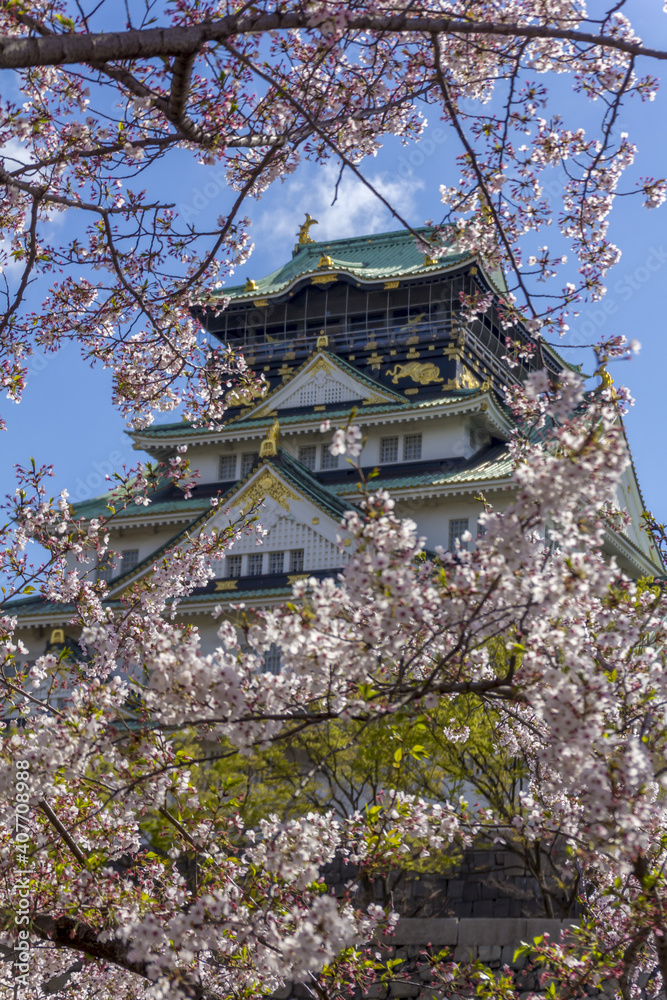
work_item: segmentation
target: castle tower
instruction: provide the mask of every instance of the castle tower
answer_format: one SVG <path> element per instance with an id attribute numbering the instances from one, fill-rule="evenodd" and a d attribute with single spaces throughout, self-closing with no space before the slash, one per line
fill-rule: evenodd
<path id="1" fill-rule="evenodd" d="M 430 257 L 407 230 L 318 243 L 310 237 L 308 220 L 290 257 L 267 276 L 222 290 L 230 304 L 222 311 L 202 306 L 197 315 L 211 337 L 243 353 L 250 367 L 263 374 L 269 388 L 263 397 L 245 401 L 231 396 L 229 409 L 214 430 L 172 422 L 133 432 L 134 447 L 164 461 L 185 444 L 201 479 L 188 500 L 172 486 L 157 494 L 148 507 L 130 506 L 115 516 L 111 542 L 116 564 L 107 574 L 112 600 L 153 567 L 156 558 L 185 534 L 223 524 L 261 502 L 261 520 L 267 532 L 261 547 L 251 535 L 239 540 L 216 567 L 216 578 L 180 605 L 179 617 L 199 626 L 205 647 L 215 643 L 214 607 L 241 601 L 249 607 L 270 606 L 287 600 L 298 577 L 337 575 L 349 556 L 351 541 L 340 525 L 342 515 L 359 501 L 358 476 L 345 460 L 330 455 L 330 435 L 319 432 L 323 419 L 342 427 L 354 409 L 366 442 L 359 461 L 367 476 L 377 469 L 371 488 L 387 488 L 397 502 L 397 513 L 414 519 L 429 549 L 453 547 L 458 538 L 474 546 L 481 511 L 480 492 L 500 510 L 512 499 L 511 463 L 506 445 L 513 421 L 503 402 L 505 386 L 525 377 L 536 361 L 507 365 L 505 337 L 493 307 L 471 323 L 462 316 L 461 294 L 505 292 L 504 282 L 473 254 L 459 254 L 455 244 Z M 639 524 L 643 505 L 634 469 L 629 467 L 619 488 L 619 503 L 630 512 L 631 523 L 624 533 L 607 533 L 606 548 L 631 577 L 664 573 L 651 541 Z M 43 637 L 69 620 L 68 609 L 35 598 L 14 603 L 32 655 L 43 650 Z M 106 513 L 106 497 L 77 504 L 77 515 L 88 519 Z M 541 348 L 547 369 L 556 376 L 567 366 L 554 350 Z M 211 514 L 211 496 L 224 496 L 223 510 Z M 511 337 L 531 341 L 527 332 L 514 330 Z M 431 230 L 417 231 L 427 242 Z"/>

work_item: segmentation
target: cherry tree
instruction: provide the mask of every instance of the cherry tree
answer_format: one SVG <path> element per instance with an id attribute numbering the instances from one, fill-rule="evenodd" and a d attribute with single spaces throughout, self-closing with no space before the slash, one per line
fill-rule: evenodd
<path id="1" fill-rule="evenodd" d="M 345 516 L 357 546 L 340 579 L 299 581 L 287 605 L 246 620 L 244 633 L 222 620 L 217 650 L 203 654 L 197 633 L 178 624 L 178 598 L 214 575 L 209 560 L 248 525 L 231 526 L 226 537 L 204 533 L 167 555 L 114 611 L 105 603 L 106 583 L 87 580 L 90 548 L 105 552 L 105 525 L 75 523 L 65 497 L 49 505 L 36 469 L 14 508 L 15 529 L 6 551 L 22 573 L 26 537 L 41 542 L 52 554 L 43 589 L 50 599 L 74 604 L 82 651 L 66 662 L 44 654 L 26 672 L 16 668 L 15 622 L 5 615 L 2 680 L 10 717 L 3 740 L 1 838 L 3 945 L 26 997 L 38 997 L 43 984 L 61 980 L 83 998 L 112 990 L 132 998 L 251 996 L 272 992 L 285 977 L 306 982 L 317 996 L 341 994 L 379 975 L 378 936 L 391 930 L 396 915 L 366 898 L 358 886 L 406 860 L 471 844 L 476 836 L 506 838 L 514 832 L 531 844 L 555 835 L 567 844 L 567 866 L 586 889 L 588 917 L 576 934 L 561 942 L 542 942 L 537 955 L 563 997 L 581 997 L 601 979 L 618 978 L 620 996 L 631 997 L 641 971 L 652 970 L 657 993 L 664 978 L 664 809 L 665 599 L 660 588 L 632 583 L 600 555 L 605 525 L 618 520 L 611 499 L 627 458 L 617 414 L 626 396 L 608 386 L 585 398 L 580 378 L 568 374 L 556 389 L 540 371 L 511 400 L 522 431 L 513 440 L 517 500 L 502 514 L 486 510 L 484 535 L 473 553 L 462 547 L 426 560 L 414 523 L 396 519 L 389 495 L 368 493 L 360 510 Z M 221 797 L 201 769 L 219 759 L 290 738 L 290 734 L 334 720 L 379 727 L 409 713 L 424 715 L 463 695 L 496 712 L 498 746 L 528 761 L 527 781 L 511 812 L 384 788 L 372 806 L 347 813 L 313 812 L 284 820 L 268 815 L 256 829 L 245 828 L 237 802 Z M 508 972 L 499 983 L 473 968 L 442 960 L 432 970 L 444 996 L 474 985 L 479 995 L 516 997 Z M 356 866 L 358 878 L 341 901 L 327 894 L 319 869 L 339 854 Z M 337 431 L 331 449 L 359 454 L 359 432 Z M 282 649 L 284 668 L 279 675 L 263 672 L 263 659 L 272 643 Z M 119 502 L 141 499 L 149 483 L 119 484 Z M 80 559 L 80 570 L 68 568 L 68 553 Z"/>
<path id="2" fill-rule="evenodd" d="M 222 411 L 221 387 L 234 380 L 249 389 L 261 387 L 241 358 L 200 346 L 190 308 L 208 302 L 213 289 L 247 258 L 253 244 L 243 205 L 305 161 L 332 161 L 364 181 L 362 159 L 376 152 L 386 136 L 418 139 L 427 120 L 442 119 L 459 144 L 460 178 L 442 177 L 442 228 L 425 249 L 434 258 L 454 239 L 462 250 L 472 248 L 507 275 L 510 290 L 499 305 L 509 330 L 520 313 L 534 333 L 566 330 L 568 309 L 604 294 L 604 276 L 620 255 L 606 234 L 615 195 L 637 191 L 648 208 L 665 200 L 664 180 L 637 176 L 622 184 L 636 152 L 630 137 L 616 128 L 624 100 L 651 100 L 658 85 L 647 69 L 667 55 L 646 45 L 633 31 L 624 2 L 590 15 L 577 0 L 524 0 L 410 5 L 322 2 L 282 5 L 171 2 L 159 14 L 148 0 L 125 3 L 121 25 L 118 4 L 28 0 L 1 5 L 0 69 L 14 71 L 13 86 L 0 111 L 0 215 L 5 263 L 1 321 L 3 385 L 13 400 L 21 397 L 28 356 L 37 347 L 51 352 L 73 337 L 86 357 L 113 368 L 116 403 L 131 420 L 146 422 L 153 412 L 184 404 L 188 414 L 213 419 Z M 187 155 L 225 171 L 232 196 L 218 219 L 179 219 L 173 197 L 157 197 L 156 170 Z M 570 78 L 575 96 L 571 123 L 547 110 L 549 82 Z M 600 108 L 599 128 L 587 135 L 576 118 L 576 100 Z M 561 233 L 556 246 L 545 244 L 545 229 L 555 220 Z M 489 305 L 477 300 L 464 303 L 473 312 Z M 571 263 L 565 262 L 562 245 L 571 248 Z M 52 224 L 63 213 L 66 230 Z M 401 226 L 409 224 L 389 205 Z"/>
<path id="3" fill-rule="evenodd" d="M 178 599 L 212 577 L 211 561 L 250 522 L 193 538 L 160 560 L 150 578 L 109 608 L 104 582 L 90 582 L 90 557 L 106 555 L 108 522 L 77 523 L 65 497 L 47 500 L 44 469 L 23 469 L 3 537 L 3 566 L 14 594 L 35 586 L 49 599 L 73 605 L 81 651 L 66 660 L 45 654 L 23 672 L 12 607 L 2 607 L 2 684 L 6 716 L 0 777 L 0 903 L 4 988 L 38 1000 L 46 983 L 86 999 L 114 994 L 138 1000 L 263 995 L 287 978 L 301 980 L 320 998 L 369 985 L 382 970 L 377 941 L 394 926 L 395 914 L 365 898 L 354 881 L 341 901 L 326 893 L 320 867 L 340 853 L 357 868 L 360 885 L 401 862 L 487 838 L 563 839 L 567 865 L 585 888 L 588 915 L 570 938 L 539 943 L 536 954 L 561 997 L 581 997 L 602 979 L 616 978 L 620 997 L 636 996 L 639 974 L 650 972 L 656 994 L 667 980 L 665 924 L 665 600 L 659 587 L 630 581 L 600 555 L 605 524 L 619 522 L 612 495 L 627 458 L 617 418 L 627 396 L 606 386 L 588 397 L 573 374 L 554 387 L 542 371 L 509 397 L 520 429 L 514 441 L 516 500 L 503 515 L 488 509 L 479 545 L 427 559 L 413 523 L 396 519 L 390 496 L 370 493 L 345 523 L 357 545 L 341 579 L 297 583 L 292 601 L 237 630 L 223 620 L 215 653 L 203 654 L 197 633 L 178 620 Z M 30 351 L 76 339 L 85 355 L 113 369 L 116 403 L 136 425 L 183 404 L 189 417 L 210 422 L 222 415 L 226 390 L 262 388 L 241 357 L 199 346 L 192 312 L 252 249 L 243 205 L 307 158 L 356 173 L 387 136 L 418 138 L 427 115 L 441 116 L 461 143 L 460 179 L 443 178 L 443 225 L 426 250 L 435 257 L 452 238 L 506 272 L 510 289 L 500 304 L 509 334 L 520 313 L 534 333 L 564 329 L 569 309 L 602 295 L 604 276 L 619 254 L 606 238 L 609 213 L 635 149 L 615 127 L 624 99 L 650 100 L 658 84 L 642 67 L 666 56 L 636 38 L 621 2 L 593 17 L 579 3 L 530 0 L 378 7 L 324 2 L 279 7 L 173 2 L 157 24 L 153 7 L 127 4 L 121 31 L 106 6 L 26 1 L 1 5 L 0 68 L 16 71 L 16 94 L 2 102 L 0 187 L 4 253 L 18 265 L 3 274 L 3 386 L 18 400 Z M 265 818 L 256 829 L 204 779 L 208 765 L 330 722 L 379 727 L 396 718 L 432 712 L 462 696 L 498 713 L 498 746 L 527 761 L 528 780 L 511 813 L 387 788 L 368 809 Z M 186 155 L 225 167 L 233 197 L 227 213 L 201 231 L 143 186 L 164 158 Z M 547 80 L 568 73 L 580 99 L 597 98 L 602 115 L 595 135 L 544 114 Z M 435 987 L 446 996 L 473 987 L 480 996 L 516 997 L 509 973 L 493 981 L 476 969 L 445 960 L 434 964 Z M 139 468 L 117 482 L 118 503 L 143 503 L 164 472 Z M 650 208 L 664 200 L 664 181 L 640 177 L 629 184 Z M 573 254 L 570 264 L 538 241 L 554 219 Z M 356 457 L 360 433 L 352 426 L 336 433 L 331 448 Z M 556 165 L 565 172 L 561 199 L 545 195 L 541 182 Z M 270 644 L 280 647 L 285 667 L 277 677 L 261 670 Z M 33 568 L 25 555 L 29 541 L 47 549 L 46 563 Z M 167 473 L 187 488 L 189 471 L 180 465 Z M 67 239 L 52 224 L 57 212 L 66 215 Z M 470 299 L 465 309 L 482 312 L 489 303 Z M 32 301 L 37 286 L 47 289 L 41 307 Z"/>

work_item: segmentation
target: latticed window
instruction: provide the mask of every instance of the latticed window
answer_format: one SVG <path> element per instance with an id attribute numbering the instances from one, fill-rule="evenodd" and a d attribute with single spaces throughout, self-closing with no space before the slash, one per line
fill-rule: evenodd
<path id="1" fill-rule="evenodd" d="M 227 569 L 227 577 L 240 577 L 242 570 L 242 555 L 229 555 L 226 557 Z"/>
<path id="2" fill-rule="evenodd" d="M 220 456 L 219 465 L 219 481 L 233 480 L 235 478 L 236 470 L 236 455 L 230 455 L 228 456 Z"/>
<path id="3" fill-rule="evenodd" d="M 250 452 L 246 453 L 243 453 L 241 457 L 241 477 L 243 478 L 250 473 L 258 456 L 256 452 Z"/>
<path id="4" fill-rule="evenodd" d="M 138 563 L 139 549 L 129 549 L 121 551 L 120 574 L 122 575 L 135 567 Z"/>
<path id="5" fill-rule="evenodd" d="M 258 576 L 262 574 L 263 553 L 259 553 L 257 554 L 252 554 L 248 556 L 247 567 L 247 572 L 248 576 Z"/>
<path id="6" fill-rule="evenodd" d="M 269 574 L 280 574 L 284 572 L 284 553 L 282 552 L 273 552 L 269 553 Z"/>
<path id="7" fill-rule="evenodd" d="M 403 457 L 405 461 L 416 460 L 421 459 L 422 451 L 422 434 L 419 433 L 405 435 L 403 449 Z"/>
<path id="8" fill-rule="evenodd" d="M 298 455 L 299 461 L 310 470 L 314 471 L 316 467 L 316 458 L 317 450 L 315 445 L 299 446 Z"/>
<path id="9" fill-rule="evenodd" d="M 398 459 L 398 437 L 396 436 L 381 438 L 380 445 L 380 462 L 386 463 L 391 462 L 396 462 Z"/>
<path id="10" fill-rule="evenodd" d="M 455 548 L 455 542 L 460 539 L 463 534 L 468 531 L 469 525 L 469 518 L 459 518 L 457 519 L 451 519 L 449 523 L 449 548 L 452 552 Z M 466 543 L 462 543 L 463 547 L 467 547 Z"/>
<path id="11" fill-rule="evenodd" d="M 338 468 L 339 460 L 339 455 L 332 455 L 328 445 L 321 445 L 321 453 L 320 466 L 321 470 L 329 470 Z"/>
<path id="12" fill-rule="evenodd" d="M 290 573 L 299 573 L 303 572 L 304 564 L 304 549 L 296 549 L 290 551 Z"/>
<path id="13" fill-rule="evenodd" d="M 264 672 L 275 674 L 279 673 L 281 668 L 281 653 L 279 648 L 274 644 L 272 644 L 264 655 Z"/>

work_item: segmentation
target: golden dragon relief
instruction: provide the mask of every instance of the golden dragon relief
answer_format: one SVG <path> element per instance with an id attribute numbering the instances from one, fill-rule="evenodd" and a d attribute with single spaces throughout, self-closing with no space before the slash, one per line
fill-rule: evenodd
<path id="1" fill-rule="evenodd" d="M 387 370 L 386 375 L 392 377 L 392 383 L 397 384 L 399 379 L 409 377 L 414 381 L 422 385 L 443 382 L 444 380 L 440 374 L 438 366 L 431 362 L 417 362 L 413 361 L 406 364 L 397 364 L 391 369 Z"/>

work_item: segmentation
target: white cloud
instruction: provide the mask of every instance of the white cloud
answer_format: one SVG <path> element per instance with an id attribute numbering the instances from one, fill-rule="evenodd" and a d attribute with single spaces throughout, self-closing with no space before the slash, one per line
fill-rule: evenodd
<path id="1" fill-rule="evenodd" d="M 307 212 L 319 221 L 319 225 L 310 232 L 317 241 L 330 240 L 402 228 L 400 223 L 373 192 L 347 169 L 339 185 L 337 201 L 332 205 L 339 168 L 331 162 L 323 167 L 302 169 L 295 178 L 275 187 L 263 200 L 261 217 L 253 226 L 253 236 L 262 241 L 268 237 L 275 243 L 293 239 Z M 410 221 L 416 207 L 415 191 L 424 186 L 412 176 L 408 183 L 380 172 L 367 176 L 370 183 L 406 221 Z"/>
<path id="2" fill-rule="evenodd" d="M 32 151 L 27 147 L 16 139 L 10 139 L 0 147 L 0 155 L 9 161 L 5 168 L 9 169 L 16 168 L 17 164 L 27 164 L 34 161 L 34 157 Z"/>

